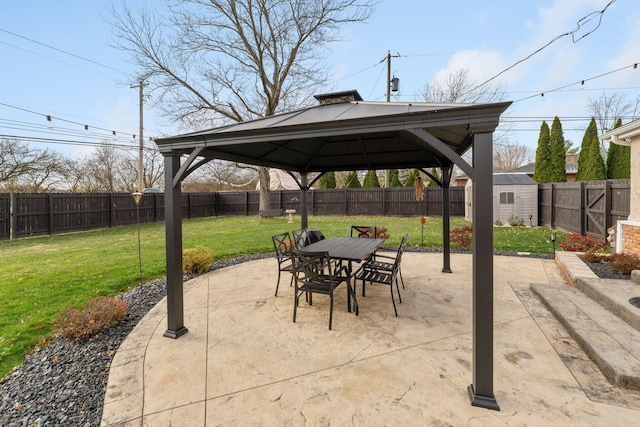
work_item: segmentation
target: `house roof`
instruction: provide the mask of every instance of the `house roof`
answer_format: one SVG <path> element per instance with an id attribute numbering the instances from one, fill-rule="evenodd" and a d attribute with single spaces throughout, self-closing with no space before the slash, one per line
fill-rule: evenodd
<path id="1" fill-rule="evenodd" d="M 299 172 L 319 172 L 347 170 L 410 168 L 427 168 L 451 165 L 471 147 L 473 132 L 492 132 L 498 124 L 499 116 L 511 103 L 481 104 L 391 103 L 352 101 L 310 107 L 300 110 L 197 132 L 157 139 L 156 143 L 161 153 L 189 155 L 198 148 L 197 155 L 208 159 L 220 159 Z"/>
<path id="2" fill-rule="evenodd" d="M 606 140 L 610 140 L 614 143 L 622 145 L 627 145 L 630 143 L 626 140 L 629 139 L 634 138 L 640 135 L 640 119 L 637 119 L 626 124 L 613 129 L 605 133 L 599 137 L 599 139 Z"/>
<path id="3" fill-rule="evenodd" d="M 535 171 L 535 163 L 529 163 L 512 170 L 509 172 L 521 173 L 525 173 L 531 175 L 533 175 Z M 578 168 L 578 164 L 575 162 L 565 162 L 565 168 L 566 174 L 573 174 L 577 173 Z"/>

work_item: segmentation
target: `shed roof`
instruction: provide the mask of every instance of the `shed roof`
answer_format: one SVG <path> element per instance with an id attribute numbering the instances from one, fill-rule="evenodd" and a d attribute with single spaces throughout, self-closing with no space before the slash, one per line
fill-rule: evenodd
<path id="1" fill-rule="evenodd" d="M 537 185 L 537 182 L 535 181 L 525 173 L 504 173 L 500 174 L 493 174 L 493 185 Z"/>

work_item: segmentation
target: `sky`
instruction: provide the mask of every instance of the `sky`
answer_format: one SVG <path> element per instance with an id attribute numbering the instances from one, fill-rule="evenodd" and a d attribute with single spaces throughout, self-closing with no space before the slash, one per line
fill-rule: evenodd
<path id="1" fill-rule="evenodd" d="M 426 84 L 464 67 L 478 84 L 495 77 L 490 84 L 501 84 L 506 92 L 505 100 L 514 102 L 504 115 L 500 129 L 511 142 L 526 145 L 535 150 L 542 120 L 550 123 L 556 115 L 562 122 L 565 137 L 579 146 L 590 117 L 589 102 L 604 93 L 620 92 L 634 100 L 640 92 L 640 71 L 632 66 L 640 61 L 640 8 L 637 0 L 489 0 L 481 2 L 473 0 L 381 0 L 368 22 L 342 27 L 340 41 L 330 44 L 325 66 L 333 74 L 325 92 L 356 89 L 365 100 L 385 102 L 387 89 L 387 54 L 391 53 L 391 73 L 400 79 L 399 91 L 391 97 L 391 102 L 417 102 Z M 108 0 L 62 0 L 57 2 L 38 0 L 3 1 L 0 7 L 0 136 L 27 140 L 33 147 L 54 149 L 72 157 L 89 153 L 101 140 L 109 140 L 135 152 L 138 143 L 132 137 L 139 134 L 139 90 L 131 87 L 135 70 L 126 53 L 114 48 L 109 12 L 114 2 Z M 183 129 L 163 118 L 148 104 L 144 108 L 144 138 L 181 133 Z M 578 27 L 577 22 L 586 15 L 594 18 Z M 132 6 L 145 0 L 126 0 Z M 63 138 L 74 143 L 48 141 Z"/>

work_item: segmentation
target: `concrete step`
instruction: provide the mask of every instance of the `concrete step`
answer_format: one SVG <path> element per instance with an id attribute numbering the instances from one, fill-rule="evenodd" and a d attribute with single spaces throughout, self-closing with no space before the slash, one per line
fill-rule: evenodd
<path id="1" fill-rule="evenodd" d="M 581 278 L 576 279 L 575 287 L 583 291 L 588 296 L 599 303 L 611 312 L 623 320 L 640 332 L 640 309 L 629 302 L 630 298 L 640 297 L 640 286 L 633 281 L 621 280 Z"/>
<path id="2" fill-rule="evenodd" d="M 545 305 L 563 325 L 581 347 L 596 364 L 606 377 L 614 384 L 621 386 L 640 390 L 640 331 L 629 324 L 590 297 L 581 290 L 567 285 L 554 285 L 532 284 L 531 288 L 534 293 L 538 295 Z"/>

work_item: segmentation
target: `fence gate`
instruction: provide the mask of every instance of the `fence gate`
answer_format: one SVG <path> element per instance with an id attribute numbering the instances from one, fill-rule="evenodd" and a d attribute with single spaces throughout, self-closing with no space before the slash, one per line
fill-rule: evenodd
<path id="1" fill-rule="evenodd" d="M 607 229 L 610 225 L 607 220 L 607 213 L 610 209 L 611 201 L 611 184 L 609 180 L 596 183 L 589 183 L 584 186 L 584 199 L 585 203 L 584 212 L 585 217 L 583 223 L 586 229 L 580 234 L 590 233 L 606 239 L 607 235 Z"/>

